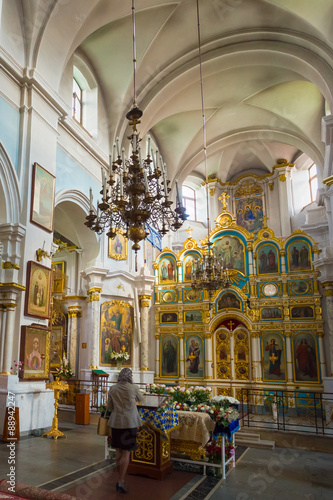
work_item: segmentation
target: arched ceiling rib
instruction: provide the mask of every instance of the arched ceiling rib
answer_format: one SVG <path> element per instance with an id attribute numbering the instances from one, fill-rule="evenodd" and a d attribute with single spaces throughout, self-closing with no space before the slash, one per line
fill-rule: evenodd
<path id="1" fill-rule="evenodd" d="M 321 118 L 324 114 L 325 98 L 332 105 L 333 86 L 332 71 L 333 62 L 332 31 L 333 5 L 332 0 L 251 0 L 232 2 L 217 2 L 213 0 L 200 0 L 200 23 L 203 59 L 204 91 L 208 152 L 208 173 L 215 173 L 222 178 L 252 169 L 270 171 L 278 158 L 283 157 L 290 161 L 303 152 L 321 164 L 324 150 L 320 135 Z M 203 145 L 197 34 L 196 3 L 192 0 L 136 0 L 137 78 L 138 102 L 144 112 L 139 129 L 143 136 L 150 130 L 166 162 L 171 180 L 193 173 L 204 175 L 202 156 Z M 100 85 L 110 123 L 110 144 L 118 135 L 126 141 L 127 123 L 124 117 L 131 103 L 133 94 L 132 39 L 131 24 L 131 2 L 111 0 L 72 0 L 68 2 L 59 2 L 51 14 L 40 44 L 37 61 L 37 69 L 58 91 L 62 79 L 69 78 L 62 73 L 77 48 L 87 58 Z"/>

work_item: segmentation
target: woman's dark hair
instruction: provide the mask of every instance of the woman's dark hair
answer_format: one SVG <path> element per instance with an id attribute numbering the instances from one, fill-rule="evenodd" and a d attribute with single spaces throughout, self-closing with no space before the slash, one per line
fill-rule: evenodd
<path id="1" fill-rule="evenodd" d="M 122 368 L 122 369 L 119 374 L 118 378 L 118 382 L 126 382 L 133 383 L 133 381 L 132 370 L 129 368 Z"/>

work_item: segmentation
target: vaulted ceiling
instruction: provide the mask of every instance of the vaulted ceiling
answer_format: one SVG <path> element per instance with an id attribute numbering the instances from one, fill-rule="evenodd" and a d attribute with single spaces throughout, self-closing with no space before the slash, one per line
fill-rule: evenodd
<path id="1" fill-rule="evenodd" d="M 204 102 L 207 136 L 208 174 L 216 176 L 223 181 L 231 180 L 241 173 L 250 172 L 261 174 L 270 172 L 280 157 L 291 162 L 309 157 L 321 168 L 323 164 L 324 148 L 320 135 L 322 118 L 325 114 L 325 106 L 332 108 L 333 24 L 333 1 L 327 0 L 199 0 Z M 204 179 L 203 126 L 201 107 L 196 0 L 136 0 L 137 86 L 137 103 L 144 113 L 139 129 L 142 137 L 149 131 L 167 163 L 169 176 L 173 182 L 177 177 L 182 183 L 190 173 Z M 118 135 L 126 143 L 126 113 L 131 107 L 133 96 L 132 30 L 131 0 L 44 0 L 50 7 L 42 20 L 39 38 L 31 38 L 27 58 L 58 92 L 62 87 L 66 68 L 74 53 L 83 57 L 96 78 L 107 113 L 110 146 Z M 27 4 L 43 4 L 39 1 L 23 2 L 25 14 L 37 19 L 36 12 L 28 12 Z"/>

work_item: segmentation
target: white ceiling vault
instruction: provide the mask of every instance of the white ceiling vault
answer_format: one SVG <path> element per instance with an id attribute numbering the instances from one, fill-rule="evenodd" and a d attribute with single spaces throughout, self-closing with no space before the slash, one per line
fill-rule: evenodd
<path id="1" fill-rule="evenodd" d="M 228 182 L 240 174 L 254 172 L 260 175 L 270 172 L 280 157 L 290 161 L 310 157 L 321 169 L 323 165 L 324 145 L 321 140 L 321 120 L 325 113 L 325 104 L 332 110 L 333 80 L 332 76 L 333 58 L 333 0 L 199 0 L 207 140 L 208 173 Z M 196 0 L 136 0 L 137 84 L 137 103 L 144 113 L 139 129 L 141 137 L 150 132 L 166 163 L 172 183 L 177 177 L 182 183 L 190 173 L 205 178 L 196 9 Z M 133 96 L 133 77 L 131 0 L 60 0 L 28 1 L 22 0 L 26 16 L 36 17 L 36 12 L 28 5 L 49 4 L 49 11 L 40 20 L 41 26 L 26 53 L 27 60 L 58 92 L 62 92 L 67 67 L 76 51 L 87 62 L 97 82 L 106 110 L 110 147 L 118 135 L 126 143 L 126 113 L 131 107 Z"/>

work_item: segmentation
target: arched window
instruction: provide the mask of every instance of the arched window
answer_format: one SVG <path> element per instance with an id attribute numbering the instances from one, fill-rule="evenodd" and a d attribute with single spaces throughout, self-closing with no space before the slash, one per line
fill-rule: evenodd
<path id="1" fill-rule="evenodd" d="M 82 126 L 82 89 L 79 84 L 75 78 L 73 78 L 73 96 L 72 111 L 72 115 L 76 121 L 77 120 Z"/>
<path id="2" fill-rule="evenodd" d="M 182 196 L 183 204 L 186 210 L 187 214 L 189 214 L 189 220 L 196 220 L 196 195 L 195 190 L 187 186 L 183 185 L 182 188 Z"/>
<path id="3" fill-rule="evenodd" d="M 309 173 L 309 178 L 310 190 L 311 202 L 315 201 L 318 187 L 317 166 L 313 163 L 310 167 L 308 171 Z"/>

